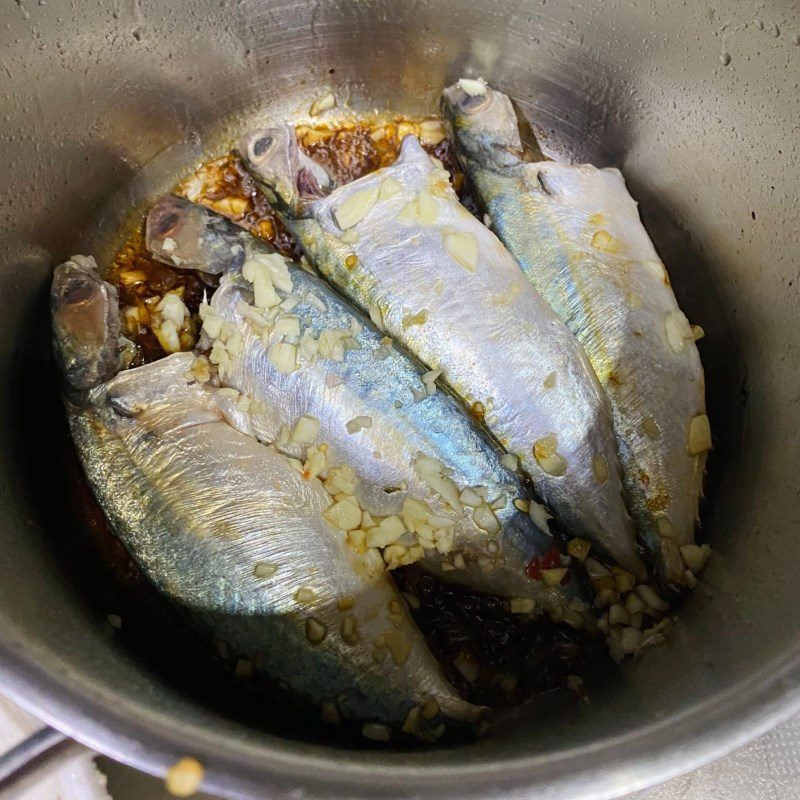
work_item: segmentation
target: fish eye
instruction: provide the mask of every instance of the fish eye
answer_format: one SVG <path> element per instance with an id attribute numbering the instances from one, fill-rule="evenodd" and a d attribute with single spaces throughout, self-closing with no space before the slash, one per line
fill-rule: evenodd
<path id="1" fill-rule="evenodd" d="M 481 95 L 471 95 L 462 91 L 457 101 L 458 109 L 469 114 L 475 113 L 484 108 L 490 103 L 490 97 L 488 93 Z"/>
<path id="2" fill-rule="evenodd" d="M 158 221 L 156 226 L 158 234 L 166 234 L 172 231 L 176 226 L 180 218 L 178 214 L 174 212 L 168 214 Z"/>
<path id="3" fill-rule="evenodd" d="M 62 295 L 63 303 L 69 305 L 80 305 L 92 299 L 95 295 L 96 287 L 92 284 L 79 279 L 68 282 Z"/>
<path id="4" fill-rule="evenodd" d="M 274 141 L 272 135 L 265 135 L 255 140 L 251 146 L 251 153 L 254 158 L 260 158 L 270 149 Z"/>

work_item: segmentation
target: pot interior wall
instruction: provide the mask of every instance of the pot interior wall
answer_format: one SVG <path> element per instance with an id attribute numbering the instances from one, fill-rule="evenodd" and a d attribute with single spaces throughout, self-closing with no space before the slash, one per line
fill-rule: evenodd
<path id="1" fill-rule="evenodd" d="M 482 76 L 515 98 L 551 152 L 623 169 L 688 317 L 707 331 L 701 348 L 715 440 L 702 533 L 716 550 L 701 587 L 683 609 L 668 644 L 594 687 L 591 705 L 558 702 L 524 713 L 494 737 L 468 746 L 414 754 L 415 792 L 463 783 L 462 794 L 507 782 L 535 783 L 556 774 L 558 764 L 597 772 L 599 751 L 623 740 L 607 767 L 617 780 L 641 780 L 686 765 L 714 749 L 690 747 L 705 728 L 715 728 L 721 748 L 744 723 L 753 730 L 764 715 L 749 706 L 782 666 L 795 664 L 800 617 L 794 573 L 800 551 L 797 469 L 800 360 L 798 261 L 798 16 L 781 0 L 682 4 L 539 2 L 266 2 L 254 0 L 95 3 L 22 2 L 8 10 L 0 41 L 5 99 L 0 131 L 6 165 L 0 200 L 3 216 L 0 366 L 3 383 L 0 461 L 0 642 L 6 651 L 7 688 L 54 721 L 154 771 L 181 751 L 201 752 L 220 782 L 269 770 L 278 784 L 321 784 L 335 777 L 352 796 L 377 768 L 389 792 L 412 763 L 406 754 L 353 750 L 337 761 L 333 747 L 277 723 L 265 709 L 242 715 L 234 698 L 192 670 L 192 661 L 163 663 L 172 635 L 167 628 L 133 623 L 133 638 L 111 637 L 105 618 L 115 602 L 88 545 L 73 530 L 62 421 L 50 366 L 46 293 L 52 265 L 76 251 L 108 258 L 109 230 L 201 156 L 220 152 L 254 119 L 296 118 L 328 86 L 349 109 L 391 108 L 404 113 L 431 112 L 443 85 L 464 73 Z M 663 764 L 642 730 L 656 724 L 687 745 L 686 759 Z M 797 674 L 788 671 L 787 695 Z"/>

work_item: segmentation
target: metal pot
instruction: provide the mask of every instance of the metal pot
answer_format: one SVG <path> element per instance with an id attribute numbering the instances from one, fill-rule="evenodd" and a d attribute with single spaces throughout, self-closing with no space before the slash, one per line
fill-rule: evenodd
<path id="1" fill-rule="evenodd" d="M 611 797 L 695 767 L 759 733 L 800 707 L 800 610 L 795 573 L 800 559 L 800 494 L 796 488 L 800 425 L 800 334 L 794 322 L 800 308 L 798 175 L 800 16 L 789 0 L 719 0 L 714 4 L 558 0 L 428 1 L 125 0 L 108 4 L 77 0 L 21 0 L 7 8 L 0 38 L 3 79 L 2 294 L 8 304 L 0 319 L 0 367 L 5 388 L 0 403 L 0 664 L 3 690 L 53 725 L 105 753 L 157 775 L 184 753 L 206 764 L 208 789 L 231 796 L 311 797 Z M 492 737 L 469 745 L 411 752 L 345 748 L 256 708 L 247 716 L 211 682 L 198 680 L 190 657 L 176 662 L 167 628 L 139 626 L 138 637 L 111 636 L 105 615 L 116 610 L 92 554 L 75 532 L 60 447 L 64 432 L 49 361 L 46 287 L 53 264 L 76 251 L 107 258 L 119 220 L 202 155 L 219 152 L 256 117 L 296 116 L 327 86 L 354 110 L 389 107 L 408 113 L 433 110 L 441 86 L 465 73 L 481 75 L 515 98 L 551 151 L 623 169 L 689 318 L 708 332 L 702 347 L 715 443 L 704 514 L 704 534 L 716 550 L 701 587 L 683 607 L 668 644 L 592 685 L 591 704 L 555 701 L 522 710 Z"/>

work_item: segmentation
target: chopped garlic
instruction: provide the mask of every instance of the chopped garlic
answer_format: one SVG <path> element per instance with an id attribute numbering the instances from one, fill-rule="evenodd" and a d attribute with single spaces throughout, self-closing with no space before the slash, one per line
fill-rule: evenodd
<path id="1" fill-rule="evenodd" d="M 477 527 L 483 530 L 490 535 L 495 535 L 499 533 L 500 529 L 500 525 L 490 506 L 483 504 L 474 509 L 473 514 L 473 519 Z"/>
<path id="2" fill-rule="evenodd" d="M 461 78 L 458 82 L 459 87 L 470 96 L 481 96 L 486 94 L 488 88 L 486 82 L 481 78 L 475 79 Z"/>
<path id="3" fill-rule="evenodd" d="M 392 176 L 388 176 L 383 179 L 379 186 L 379 199 L 385 200 L 393 196 L 402 190 L 402 184 L 397 179 Z"/>
<path id="4" fill-rule="evenodd" d="M 396 664 L 400 665 L 405 663 L 408 659 L 411 653 L 412 648 L 410 644 L 400 631 L 392 627 L 385 630 L 386 643 L 390 653 Z"/>
<path id="5" fill-rule="evenodd" d="M 383 330 L 384 328 L 384 321 L 382 313 L 380 309 L 377 305 L 371 305 L 368 310 L 370 319 L 378 329 Z"/>
<path id="6" fill-rule="evenodd" d="M 467 486 L 459 495 L 459 500 L 466 506 L 472 508 L 476 508 L 484 502 L 482 496 L 478 494 L 475 490 Z"/>
<path id="7" fill-rule="evenodd" d="M 567 574 L 568 570 L 565 566 L 564 568 L 559 568 L 542 570 L 542 578 L 545 584 L 549 587 L 553 587 L 559 585 Z"/>
<path id="8" fill-rule="evenodd" d="M 325 638 L 327 634 L 327 629 L 325 625 L 317 619 L 311 617 L 306 620 L 305 632 L 307 640 L 312 644 L 320 644 Z"/>
<path id="9" fill-rule="evenodd" d="M 503 467 L 508 470 L 512 472 L 516 472 L 519 467 L 519 462 L 517 457 L 513 454 L 505 453 L 500 458 L 500 462 Z"/>
<path id="10" fill-rule="evenodd" d="M 333 215 L 337 224 L 341 230 L 345 231 L 357 225 L 372 209 L 378 199 L 379 187 L 373 186 L 353 193 L 342 201 L 333 211 Z"/>
<path id="11" fill-rule="evenodd" d="M 306 415 L 302 415 L 299 419 L 291 435 L 291 443 L 312 444 L 319 434 L 320 424 L 316 418 Z"/>
<path id="12" fill-rule="evenodd" d="M 704 338 L 705 334 L 704 330 L 701 326 L 692 324 L 691 327 L 693 338 L 694 341 L 698 341 L 703 338 Z"/>
<path id="13" fill-rule="evenodd" d="M 547 521 L 552 518 L 543 505 L 533 500 L 529 500 L 529 515 L 532 520 L 540 530 L 550 536 L 549 526 Z"/>
<path id="14" fill-rule="evenodd" d="M 335 107 L 336 105 L 336 98 L 332 92 L 329 92 L 314 100 L 311 105 L 308 112 L 310 116 L 316 116 Z"/>
<path id="15" fill-rule="evenodd" d="M 511 614 L 530 614 L 534 612 L 536 606 L 532 598 L 512 598 L 509 602 L 509 609 Z"/>
<path id="16" fill-rule="evenodd" d="M 196 759 L 189 757 L 183 757 L 168 769 L 164 781 L 167 792 L 176 797 L 183 798 L 190 797 L 197 793 L 202 783 L 204 775 L 204 767 Z"/>
<path id="17" fill-rule="evenodd" d="M 545 377 L 543 384 L 543 388 L 547 390 L 551 390 L 556 386 L 557 374 L 554 370 Z"/>
<path id="18" fill-rule="evenodd" d="M 552 433 L 536 441 L 533 447 L 533 453 L 539 465 L 547 474 L 558 477 L 562 476 L 566 473 L 568 464 L 566 460 L 557 451 L 558 442 L 555 434 Z"/>
<path id="19" fill-rule="evenodd" d="M 372 428 L 373 420 L 371 416 L 360 415 L 352 419 L 346 423 L 346 429 L 349 434 L 355 434 L 362 430 L 367 430 Z"/>
<path id="20" fill-rule="evenodd" d="M 428 191 L 422 190 L 417 196 L 418 218 L 420 224 L 425 225 L 431 225 L 435 223 L 439 214 L 439 205 L 436 199 Z"/>
<path id="21" fill-rule="evenodd" d="M 688 320 L 683 312 L 678 309 L 666 314 L 665 323 L 666 337 L 671 348 L 676 353 L 680 353 L 684 351 L 686 347 L 686 341 L 690 342 L 694 341 L 694 335 Z"/>
<path id="22" fill-rule="evenodd" d="M 414 462 L 414 468 L 417 475 L 434 491 L 438 494 L 453 508 L 457 510 L 461 508 L 458 489 L 455 483 L 444 474 L 445 468 L 443 464 L 435 459 L 418 452 Z"/>
<path id="23" fill-rule="evenodd" d="M 420 526 L 426 524 L 430 515 L 430 509 L 424 502 L 413 498 L 405 498 L 403 502 L 401 513 L 403 522 L 407 529 L 416 532 Z"/>
<path id="24" fill-rule="evenodd" d="M 190 312 L 180 297 L 172 292 L 165 294 L 156 306 L 156 310 L 164 320 L 170 320 L 179 328 L 183 323 L 185 318 L 190 317 Z"/>
<path id="25" fill-rule="evenodd" d="M 635 587 L 636 593 L 647 605 L 656 610 L 661 611 L 665 611 L 669 609 L 669 605 L 661 598 L 657 594 L 653 588 L 645 584 L 641 584 Z"/>
<path id="26" fill-rule="evenodd" d="M 688 438 L 688 443 L 687 448 L 689 455 L 694 456 L 699 455 L 711 449 L 712 443 L 710 424 L 707 415 L 703 414 L 695 416 L 690 420 Z"/>
<path id="27" fill-rule="evenodd" d="M 162 348 L 168 353 L 175 353 L 181 351 L 180 341 L 178 333 L 178 326 L 170 319 L 164 319 L 161 324 L 154 328 L 153 330 Z"/>
<path id="28" fill-rule="evenodd" d="M 463 267 L 471 272 L 475 272 L 477 267 L 478 257 L 478 241 L 476 235 L 471 233 L 450 232 L 444 234 L 443 239 L 445 248 L 452 258 Z"/>
<path id="29" fill-rule="evenodd" d="M 311 589 L 307 587 L 302 587 L 297 589 L 294 595 L 294 600 L 301 604 L 306 604 L 313 603 L 316 598 L 316 593 Z"/>
<path id="30" fill-rule="evenodd" d="M 707 545 L 686 544 L 679 547 L 680 552 L 686 567 L 696 574 L 703 569 L 711 553 L 711 548 Z"/>
<path id="31" fill-rule="evenodd" d="M 445 138 L 445 130 L 441 120 L 424 120 L 419 125 L 419 139 L 423 144 L 436 145 Z"/>
<path id="32" fill-rule="evenodd" d="M 570 556 L 576 558 L 580 561 L 584 561 L 590 551 L 591 546 L 590 542 L 580 538 L 572 538 L 567 545 L 567 551 Z"/>
<path id="33" fill-rule="evenodd" d="M 428 309 L 423 309 L 414 314 L 405 315 L 402 320 L 402 324 L 404 328 L 407 328 L 418 325 L 422 325 L 426 323 L 428 318 Z"/>
<path id="34" fill-rule="evenodd" d="M 349 496 L 335 503 L 323 512 L 322 515 L 328 522 L 338 529 L 348 531 L 358 528 L 361 523 L 361 510 L 356 500 L 351 496 Z"/>
<path id="35" fill-rule="evenodd" d="M 259 562 L 254 565 L 253 576 L 259 579 L 264 579 L 272 577 L 277 571 L 277 565 L 267 562 Z"/>
<path id="36" fill-rule="evenodd" d="M 405 533 L 405 527 L 402 519 L 398 515 L 393 515 L 386 518 L 376 527 L 368 531 L 366 542 L 369 547 L 378 547 L 382 548 L 394 543 Z"/>
<path id="37" fill-rule="evenodd" d="M 300 337 L 300 319 L 296 316 L 284 316 L 276 320 L 273 330 L 273 334 L 289 337 Z"/>
<path id="38" fill-rule="evenodd" d="M 442 370 L 430 370 L 421 376 L 422 381 L 425 386 L 428 396 L 433 395 L 436 391 L 436 381 L 442 373 Z"/>
<path id="39" fill-rule="evenodd" d="M 382 742 L 388 742 L 391 738 L 391 729 L 386 725 L 379 723 L 370 722 L 364 724 L 361 731 L 363 736 L 371 740 Z"/>
<path id="40" fill-rule="evenodd" d="M 268 353 L 268 361 L 280 372 L 284 374 L 289 374 L 297 368 L 297 363 L 296 359 L 297 353 L 297 346 L 286 342 L 276 342 L 270 346 Z"/>

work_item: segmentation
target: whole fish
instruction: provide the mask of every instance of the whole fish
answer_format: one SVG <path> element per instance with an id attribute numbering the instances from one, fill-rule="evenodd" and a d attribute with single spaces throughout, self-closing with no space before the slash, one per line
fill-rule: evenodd
<path id="1" fill-rule="evenodd" d="M 704 397 L 704 374 L 694 339 L 703 332 L 690 326 L 673 293 L 667 272 L 651 242 L 618 169 L 523 159 L 516 115 L 508 97 L 478 82 L 467 82 L 467 91 L 459 83 L 445 90 L 443 104 L 459 157 L 489 215 L 493 229 L 519 263 L 526 276 L 578 338 L 610 400 L 628 495 L 639 532 L 657 565 L 662 580 L 677 585 L 695 582 L 685 571 L 703 558 L 693 543 L 706 458 L 711 441 Z"/>
<path id="2" fill-rule="evenodd" d="M 633 526 L 622 499 L 619 469 L 608 404 L 588 362 L 572 334 L 528 282 L 499 240 L 460 205 L 441 164 L 428 156 L 414 136 L 405 137 L 397 162 L 321 197 L 299 163 L 297 142 L 291 127 L 257 130 L 242 142 L 239 153 L 310 259 L 332 284 L 378 321 L 379 325 L 441 377 L 519 462 L 559 521 L 573 535 L 593 541 L 623 567 L 642 575 Z"/>
<path id="3" fill-rule="evenodd" d="M 316 462 L 354 473 L 356 499 L 368 525 L 354 519 L 348 535 L 357 546 L 379 546 L 390 568 L 416 562 L 438 576 L 506 597 L 532 599 L 538 609 L 578 626 L 585 606 L 577 579 L 561 583 L 568 573 L 557 565 L 535 580 L 525 571 L 529 564 L 553 546 L 553 539 L 537 527 L 525 509 L 532 508 L 540 526 L 547 530 L 546 511 L 533 500 L 519 476 L 502 466 L 498 449 L 474 426 L 456 399 L 436 388 L 430 375 L 319 278 L 273 252 L 268 245 L 202 207 L 168 195 L 153 205 L 146 222 L 146 245 L 157 258 L 172 265 L 224 275 L 204 314 L 202 347 L 213 345 L 211 355 L 223 384 L 243 394 L 229 414 L 237 428 L 309 464 L 309 447 Z"/>
<path id="4" fill-rule="evenodd" d="M 225 419 L 226 393 L 195 380 L 190 372 L 195 355 L 181 352 L 140 368 L 120 371 L 122 347 L 116 290 L 99 278 L 93 259 L 77 256 L 55 270 L 51 295 L 55 349 L 63 371 L 70 428 L 89 482 L 112 527 L 148 578 L 212 637 L 222 640 L 263 674 L 321 710 L 324 720 L 356 720 L 368 737 L 385 741 L 402 731 L 430 741 L 443 734 L 445 722 L 476 720 L 481 710 L 463 701 L 444 678 L 379 557 L 355 552 L 324 516 L 332 501 L 319 479 L 304 479 L 285 456 L 234 429 Z"/>

